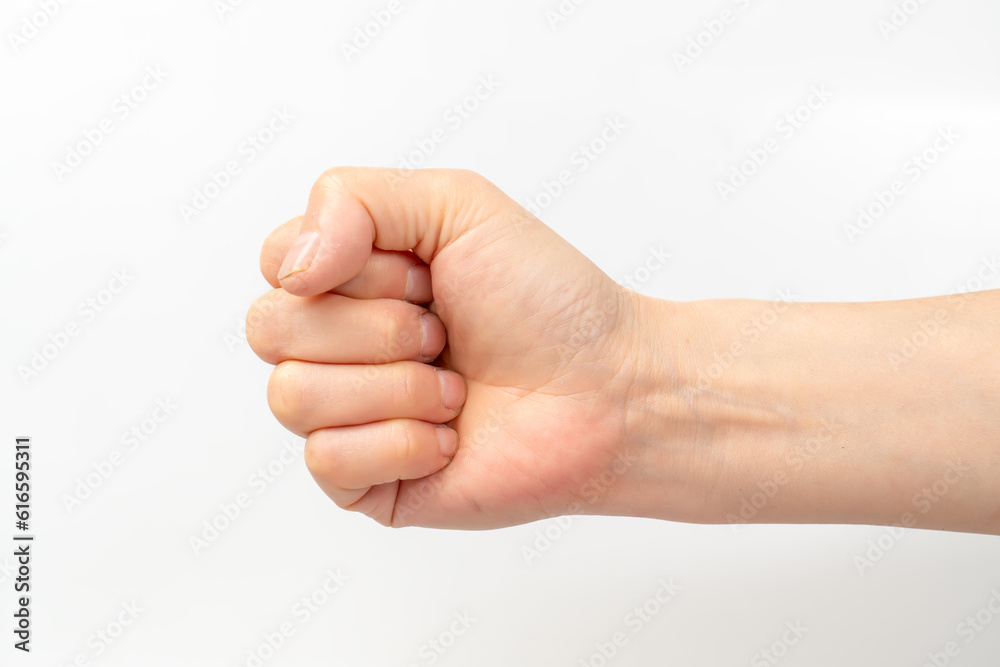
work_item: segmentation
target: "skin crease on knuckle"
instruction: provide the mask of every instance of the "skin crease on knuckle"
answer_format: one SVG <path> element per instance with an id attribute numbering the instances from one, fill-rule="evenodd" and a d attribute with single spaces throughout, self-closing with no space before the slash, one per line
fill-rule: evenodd
<path id="1" fill-rule="evenodd" d="M 411 405 L 418 397 L 414 395 L 414 390 L 419 384 L 415 377 L 417 370 L 412 364 L 406 363 L 396 365 L 395 377 L 390 378 L 390 391 L 389 402 L 393 407 L 394 412 L 405 410 L 407 406 Z"/>
<path id="2" fill-rule="evenodd" d="M 375 360 L 380 363 L 403 358 L 415 358 L 413 340 L 418 341 L 416 345 L 418 349 L 421 337 L 419 319 L 419 312 L 415 306 L 392 300 L 383 300 L 381 307 L 375 317 L 374 328 L 381 332 L 382 338 L 381 349 L 375 350 Z"/>
<path id="3" fill-rule="evenodd" d="M 398 464 L 402 466 L 406 466 L 416 461 L 417 455 L 415 436 L 409 424 L 403 421 L 397 421 L 392 423 L 389 436 L 395 445 L 395 459 Z M 391 479 L 382 479 L 383 482 L 393 481 Z"/>

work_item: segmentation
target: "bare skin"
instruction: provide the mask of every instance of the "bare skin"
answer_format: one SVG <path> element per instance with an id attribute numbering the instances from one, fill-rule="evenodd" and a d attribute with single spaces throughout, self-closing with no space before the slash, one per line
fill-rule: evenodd
<path id="1" fill-rule="evenodd" d="M 277 365 L 268 386 L 269 404 L 282 425 L 306 438 L 306 464 L 320 487 L 341 507 L 364 513 L 385 525 L 481 529 L 502 527 L 568 513 L 639 516 L 703 523 L 863 523 L 1000 534 L 1000 298 L 1000 291 L 897 302 L 857 304 L 792 304 L 745 301 L 668 302 L 636 294 L 618 285 L 559 236 L 480 176 L 462 171 L 340 168 L 327 171 L 313 187 L 305 214 L 274 230 L 261 251 L 261 271 L 274 289 L 257 300 L 248 314 L 247 338 L 261 359 Z"/>

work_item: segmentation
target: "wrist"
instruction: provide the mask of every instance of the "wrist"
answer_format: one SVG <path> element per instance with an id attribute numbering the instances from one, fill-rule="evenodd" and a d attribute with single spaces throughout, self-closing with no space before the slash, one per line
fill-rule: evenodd
<path id="1" fill-rule="evenodd" d="M 917 357 L 900 366 L 891 363 L 902 333 L 917 331 L 928 318 L 933 319 L 948 300 L 935 299 L 877 304 L 801 304 L 740 300 L 676 303 L 636 296 L 635 379 L 627 410 L 627 447 L 638 462 L 624 513 L 703 523 L 862 523 L 997 532 L 1000 468 L 994 442 L 999 428 L 996 368 L 976 369 L 991 338 L 975 338 L 965 318 L 972 308 L 948 313 L 950 332 L 930 341 Z"/>
<path id="2" fill-rule="evenodd" d="M 635 314 L 631 342 L 631 383 L 625 406 L 625 448 L 636 463 L 621 501 L 621 514 L 700 523 L 723 523 L 738 491 L 766 473 L 761 459 L 750 454 L 760 450 L 764 441 L 780 439 L 788 425 L 770 411 L 743 399 L 754 392 L 742 383 L 739 373 L 731 374 L 734 365 L 712 347 L 720 323 L 713 321 L 725 314 L 715 307 L 725 302 L 673 302 L 632 293 Z"/>
<path id="3" fill-rule="evenodd" d="M 644 516 L 704 523 L 802 522 L 847 519 L 818 494 L 809 499 L 809 492 L 835 475 L 835 469 L 820 466 L 822 451 L 832 449 L 835 437 L 843 435 L 840 415 L 828 403 L 809 395 L 812 388 L 796 376 L 795 365 L 808 363 L 802 356 L 812 343 L 801 339 L 802 327 L 794 323 L 810 306 L 743 300 L 723 300 L 677 303 L 639 296 L 636 348 L 640 359 L 628 412 L 630 450 L 640 462 L 641 478 L 634 488 L 630 511 Z"/>

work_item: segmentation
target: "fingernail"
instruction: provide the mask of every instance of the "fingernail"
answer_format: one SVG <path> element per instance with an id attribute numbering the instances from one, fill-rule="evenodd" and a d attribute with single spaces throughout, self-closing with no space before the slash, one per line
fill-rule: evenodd
<path id="1" fill-rule="evenodd" d="M 403 300 L 413 303 L 425 303 L 431 300 L 433 296 L 428 288 L 430 283 L 430 270 L 428 266 L 421 264 L 415 264 L 408 269 L 407 280 Z"/>
<path id="2" fill-rule="evenodd" d="M 412 302 L 416 283 L 418 265 L 414 265 L 409 268 L 408 272 L 406 285 L 404 293 L 404 300 Z"/>
<path id="3" fill-rule="evenodd" d="M 455 372 L 443 369 L 436 369 L 441 387 L 442 405 L 447 409 L 457 413 L 461 407 L 464 393 L 462 383 L 462 378 Z"/>
<path id="4" fill-rule="evenodd" d="M 420 318 L 422 333 L 422 343 L 420 353 L 422 361 L 427 362 L 433 361 L 436 356 L 437 349 L 431 336 L 432 332 L 432 325 L 430 317 L 434 317 L 429 313 L 423 313 Z"/>
<path id="5" fill-rule="evenodd" d="M 301 232 L 289 250 L 278 272 L 278 280 L 280 281 L 293 274 L 307 270 L 312 262 L 318 250 L 320 238 L 319 233 L 314 230 Z"/>
<path id="6" fill-rule="evenodd" d="M 457 451 L 458 444 L 457 439 L 457 433 L 452 429 L 444 425 L 440 425 L 436 428 L 439 441 L 441 454 L 448 458 L 452 458 Z"/>

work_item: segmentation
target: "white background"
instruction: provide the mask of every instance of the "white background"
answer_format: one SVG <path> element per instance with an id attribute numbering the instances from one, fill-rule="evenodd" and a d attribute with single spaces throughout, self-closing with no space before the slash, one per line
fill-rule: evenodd
<path id="1" fill-rule="evenodd" d="M 970 641 L 959 625 L 1000 591 L 1000 539 L 912 530 L 895 537 L 878 527 L 698 526 L 643 520 L 587 517 L 479 533 L 387 528 L 336 507 L 314 486 L 298 454 L 263 488 L 249 479 L 292 442 L 267 410 L 264 390 L 269 371 L 240 338 L 245 308 L 266 286 L 257 269 L 259 246 L 270 229 L 302 211 L 309 188 L 323 168 L 340 164 L 397 165 L 442 126 L 446 136 L 422 164 L 477 169 L 521 202 L 536 198 L 561 169 L 572 169 L 573 183 L 540 216 L 617 279 L 641 277 L 643 293 L 679 300 L 719 297 L 773 298 L 786 289 L 798 300 L 880 300 L 1000 286 L 1000 276 L 977 285 L 976 275 L 999 250 L 997 184 L 1000 149 L 1000 5 L 989 0 L 929 2 L 888 36 L 878 28 L 894 11 L 890 0 L 712 2 L 588 1 L 553 27 L 550 2 L 410 2 L 350 61 L 341 49 L 388 3 L 245 2 L 221 14 L 216 2 L 66 2 L 46 19 L 38 2 L 8 0 L 0 13 L 0 87 L 4 92 L 0 130 L 0 278 L 3 282 L 2 471 L 4 507 L 10 507 L 14 435 L 34 439 L 33 653 L 27 657 L 12 650 L 12 559 L 4 546 L 0 663 L 42 665 L 254 665 L 248 655 L 287 620 L 295 632 L 264 665 L 430 665 L 429 639 L 452 644 L 433 665 L 602 665 L 598 645 L 623 630 L 628 640 L 607 665 L 752 665 L 795 621 L 808 628 L 780 665 L 922 665 L 951 640 L 961 649 L 947 664 L 973 667 L 999 664 L 1000 614 Z M 726 202 L 716 185 L 771 136 L 780 149 Z M 853 243 L 844 228 L 896 178 L 906 181 L 904 194 Z M 242 492 L 251 505 L 197 556 L 189 541 Z M 906 175 L 907 162 L 950 126 L 960 137 L 915 183 Z M 338 568 L 351 579 L 306 621 L 293 608 Z M 657 592 L 662 577 L 682 587 L 636 634 L 625 616 Z M 584 172 L 572 158 L 612 118 L 628 126 Z M 775 124 L 806 101 L 814 85 L 833 95 L 789 138 Z M 726 8 L 735 18 L 684 68 L 674 58 Z M 231 159 L 241 171 L 194 216 L 181 213 Z M 118 449 L 124 456 L 89 497 L 69 509 L 65 499 Z M 250 160 L 243 142 L 267 126 L 276 108 L 295 118 Z M 460 125 L 446 121 L 450 109 L 474 93 L 482 76 L 499 84 Z M 113 128 L 68 174 L 57 168 L 106 117 Z M 143 611 L 108 647 L 95 639 L 133 601 Z M 649 277 L 637 270 L 660 245 L 673 257 Z M 477 619 L 453 644 L 448 632 L 456 612 Z M 145 426 L 151 433 L 133 452 L 124 448 L 123 433 Z M 152 430 L 157 398 L 180 406 Z M 119 294 L 104 292 L 116 270 L 134 276 Z M 149 66 L 167 74 L 155 88 L 137 91 Z M 881 540 L 878 562 L 860 573 L 856 561 Z M 80 329 L 61 349 L 47 347 L 72 322 Z M 2 509 L 4 544 L 14 531 L 11 510 Z M 120 96 L 144 97 L 124 117 Z M 100 313 L 87 314 L 86 299 L 105 299 Z M 529 565 L 522 548 L 547 547 Z"/>

